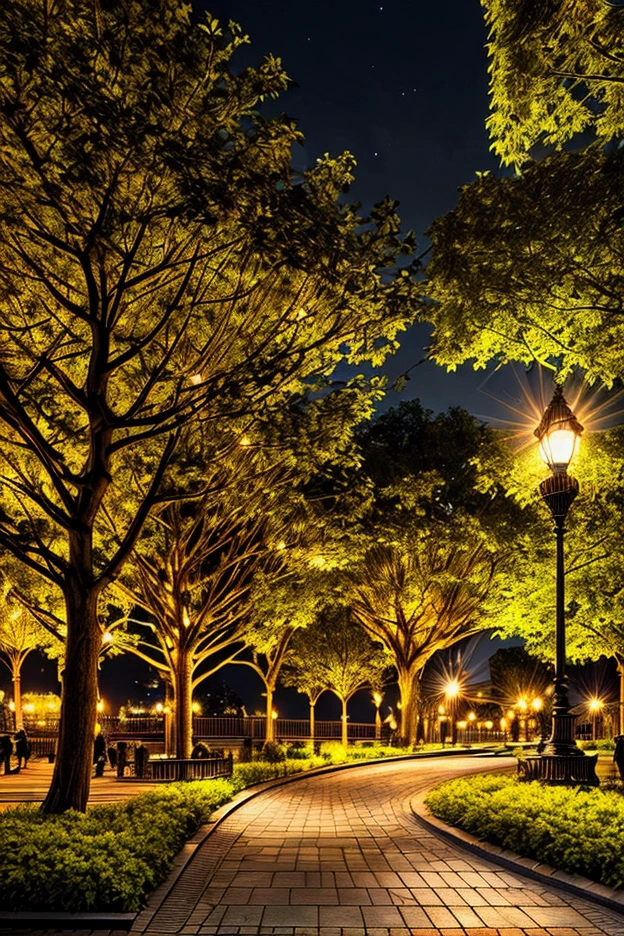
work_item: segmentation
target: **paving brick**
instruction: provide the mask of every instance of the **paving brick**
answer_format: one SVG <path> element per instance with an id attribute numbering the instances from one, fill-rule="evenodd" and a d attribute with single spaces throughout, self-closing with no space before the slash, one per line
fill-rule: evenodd
<path id="1" fill-rule="evenodd" d="M 141 916 L 143 936 L 166 936 L 175 931 L 181 936 L 233 936 L 357 936 L 624 936 L 620 917 L 517 874 L 501 870 L 480 856 L 470 856 L 415 824 L 409 810 L 410 796 L 439 778 L 477 766 L 476 762 L 454 757 L 452 761 L 389 763 L 309 778 L 264 792 L 227 816 L 204 843 L 198 845 L 192 861 L 183 869 L 173 890 L 161 887 Z"/>

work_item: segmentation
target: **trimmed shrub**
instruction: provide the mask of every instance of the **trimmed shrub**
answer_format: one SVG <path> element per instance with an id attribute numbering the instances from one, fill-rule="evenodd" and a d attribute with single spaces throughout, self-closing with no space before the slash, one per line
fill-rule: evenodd
<path id="1" fill-rule="evenodd" d="M 286 757 L 286 747 L 282 744 L 273 740 L 265 742 L 259 755 L 259 760 L 272 764 L 285 761 Z"/>
<path id="2" fill-rule="evenodd" d="M 579 874 L 614 888 L 624 887 L 624 800 L 620 794 L 611 791 L 542 785 L 538 782 L 522 782 L 513 777 L 491 774 L 454 780 L 440 785 L 429 793 L 426 803 L 433 815 L 474 835 L 483 840 L 551 865 L 560 870 Z"/>

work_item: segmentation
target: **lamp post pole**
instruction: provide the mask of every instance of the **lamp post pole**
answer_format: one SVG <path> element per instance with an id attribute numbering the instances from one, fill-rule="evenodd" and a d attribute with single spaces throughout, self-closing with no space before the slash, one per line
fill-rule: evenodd
<path id="1" fill-rule="evenodd" d="M 539 779 L 562 784 L 599 784 L 595 772 L 596 757 L 588 757 L 576 744 L 574 734 L 575 716 L 570 713 L 566 671 L 565 584 L 564 549 L 565 521 L 569 510 L 579 491 L 579 483 L 567 470 L 579 443 L 583 428 L 564 399 L 561 387 L 557 385 L 551 402 L 545 411 L 541 421 L 535 432 L 543 459 L 551 471 L 551 476 L 540 483 L 540 494 L 547 505 L 555 523 L 556 549 L 556 644 L 552 731 L 541 755 L 525 759 L 524 774 L 527 779 Z"/>

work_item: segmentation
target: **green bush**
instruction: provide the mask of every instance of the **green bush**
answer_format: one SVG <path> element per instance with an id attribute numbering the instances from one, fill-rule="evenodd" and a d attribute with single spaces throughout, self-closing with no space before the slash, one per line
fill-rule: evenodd
<path id="1" fill-rule="evenodd" d="M 85 815 L 71 811 L 59 816 L 44 817 L 37 806 L 25 806 L 0 813 L 0 906 L 6 910 L 37 910 L 79 912 L 102 911 L 134 911 L 143 906 L 147 895 L 165 879 L 173 861 L 186 839 L 208 820 L 213 811 L 246 787 L 332 763 L 342 763 L 352 758 L 374 757 L 397 753 L 393 748 L 374 747 L 347 750 L 338 742 L 324 743 L 322 756 L 314 756 L 311 745 L 291 751 L 296 757 L 285 757 L 274 762 L 258 761 L 236 764 L 231 778 L 171 784 L 137 796 L 125 803 L 91 807 Z"/>
<path id="2" fill-rule="evenodd" d="M 259 760 L 269 763 L 277 763 L 285 761 L 286 757 L 286 747 L 282 744 L 274 740 L 270 740 L 265 742 L 259 755 Z"/>
<path id="3" fill-rule="evenodd" d="M 450 781 L 439 786 L 429 793 L 426 803 L 433 815 L 484 840 L 571 873 L 577 873 L 614 888 L 624 887 L 624 799 L 618 793 L 596 789 L 546 786 L 536 782 L 522 782 L 513 777 L 497 775 L 483 775 Z"/>
<path id="4" fill-rule="evenodd" d="M 615 751 L 615 741 L 612 739 L 601 739 L 593 741 L 590 740 L 577 742 L 578 746 L 583 750 L 593 750 L 611 752 Z"/>
<path id="5" fill-rule="evenodd" d="M 190 834 L 208 819 L 213 810 L 230 799 L 234 791 L 232 782 L 220 779 L 194 784 L 174 784 L 136 797 L 126 803 L 94 807 L 85 814 L 69 811 L 60 816 L 44 817 L 36 807 L 22 807 L 5 812 L 0 819 L 0 904 L 5 910 L 132 911 L 141 908 L 147 894 L 165 878 L 173 860 Z"/>

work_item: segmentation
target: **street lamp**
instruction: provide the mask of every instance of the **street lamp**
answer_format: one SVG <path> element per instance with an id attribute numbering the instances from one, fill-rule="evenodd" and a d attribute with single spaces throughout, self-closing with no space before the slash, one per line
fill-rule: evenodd
<path id="1" fill-rule="evenodd" d="M 383 694 L 378 691 L 372 691 L 372 699 L 374 703 L 376 712 L 375 713 L 375 739 L 380 741 L 381 735 L 381 727 L 382 723 L 381 720 L 380 709 L 383 699 Z"/>
<path id="2" fill-rule="evenodd" d="M 601 699 L 594 697 L 589 700 L 588 706 L 592 719 L 592 741 L 596 741 L 596 717 L 603 707 L 604 703 Z"/>
<path id="3" fill-rule="evenodd" d="M 447 700 L 449 708 L 449 715 L 451 723 L 451 740 L 454 747 L 457 743 L 456 706 L 456 702 L 461 692 L 461 687 L 458 679 L 450 679 L 445 686 L 445 696 Z"/>
<path id="4" fill-rule="evenodd" d="M 566 655 L 564 580 L 564 545 L 565 521 L 568 511 L 579 491 L 578 481 L 568 473 L 569 464 L 578 449 L 583 428 L 564 398 L 562 388 L 557 385 L 552 399 L 534 433 L 539 443 L 540 454 L 551 472 L 551 476 L 540 483 L 540 494 L 547 505 L 555 522 L 556 546 L 556 652 L 551 735 L 541 755 L 525 759 L 524 772 L 527 779 L 540 779 L 563 784 L 599 784 L 595 770 L 596 758 L 585 755 L 576 744 L 574 736 L 575 716 L 570 713 L 565 667 Z"/>

